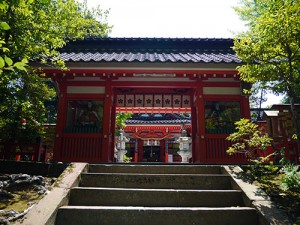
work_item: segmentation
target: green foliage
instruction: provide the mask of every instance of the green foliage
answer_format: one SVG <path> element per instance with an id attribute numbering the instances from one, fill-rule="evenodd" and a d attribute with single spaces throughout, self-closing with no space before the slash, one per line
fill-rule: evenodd
<path id="1" fill-rule="evenodd" d="M 41 124 L 47 121 L 47 116 L 44 102 L 52 99 L 55 95 L 54 89 L 50 89 L 44 79 L 26 72 L 11 73 L 10 76 L 4 76 L 0 77 L 0 93 L 1 91 L 0 100 L 0 125 L 1 141 L 16 141 L 23 142 L 33 140 L 38 136 L 43 134 L 41 128 Z M 26 125 L 22 125 L 22 120 L 26 119 Z"/>
<path id="2" fill-rule="evenodd" d="M 27 61 L 28 60 L 24 59 L 20 62 L 13 63 L 13 60 L 9 57 L 7 57 L 6 53 L 10 51 L 9 50 L 7 47 L 3 47 L 6 43 L 3 38 L 0 38 L 0 76 L 3 72 L 3 70 L 15 71 L 14 70 L 14 68 L 18 68 L 17 69 L 26 71 L 26 68 L 25 68 Z M 6 31 L 10 30 L 10 26 L 5 22 L 0 22 L 0 31 Z M 2 8 L 8 4 L 6 2 L 2 2 L 1 4 L 0 2 L 0 8 Z"/>
<path id="3" fill-rule="evenodd" d="M 272 139 L 266 136 L 266 134 L 262 134 L 259 129 L 259 126 L 253 123 L 248 119 L 243 118 L 235 123 L 237 131 L 231 134 L 227 137 L 227 140 L 231 141 L 232 145 L 228 148 L 227 153 L 230 155 L 237 153 L 244 153 L 247 158 L 250 162 L 258 163 L 262 161 L 266 161 L 267 157 L 257 159 L 257 151 L 261 150 L 265 150 L 271 143 Z"/>
<path id="4" fill-rule="evenodd" d="M 64 66 L 63 62 L 59 59 L 59 53 L 58 49 L 63 47 L 69 41 L 80 39 L 89 36 L 105 36 L 110 29 L 108 25 L 105 21 L 108 12 L 97 8 L 90 10 L 87 7 L 86 2 L 80 3 L 74 0 L 47 0 L 41 1 L 16 0 L 12 1 L 4 1 L 7 7 L 0 7 L 0 21 L 6 21 L 7 25 L 11 28 L 0 33 L 2 38 L 5 42 L 5 46 L 9 49 L 9 54 L 11 58 L 29 59 L 46 63 L 50 60 L 56 65 L 60 66 Z"/>
<path id="5" fill-rule="evenodd" d="M 289 190 L 300 190 L 300 176 L 299 165 L 287 164 L 283 166 L 283 168 L 279 171 L 283 173 L 283 176 L 281 180 L 281 187 L 284 191 Z"/>
<path id="6" fill-rule="evenodd" d="M 126 126 L 125 121 L 131 117 L 133 115 L 130 113 L 117 113 L 116 116 L 116 123 L 117 133 L 119 129 L 123 129 Z M 117 135 L 118 137 L 118 134 Z"/>
<path id="7" fill-rule="evenodd" d="M 300 41 L 300 15 L 299 11 L 300 5 L 300 0 L 241 0 L 242 6 L 235 9 L 241 18 L 246 21 L 249 29 L 245 32 L 238 34 L 234 42 L 234 49 L 238 57 L 245 63 L 237 68 L 242 80 L 254 83 L 258 81 L 264 82 L 268 82 L 268 87 L 273 93 L 287 95 L 290 101 L 295 127 L 294 131 L 298 136 L 300 133 L 300 127 L 297 123 L 297 114 L 294 110 L 294 101 L 300 94 Z"/>
<path id="8" fill-rule="evenodd" d="M 130 163 L 132 161 L 132 157 L 130 157 L 125 154 L 124 154 L 123 158 L 123 162 L 126 163 Z"/>
<path id="9" fill-rule="evenodd" d="M 248 22 L 249 31 L 239 34 L 235 40 L 234 49 L 239 57 L 246 63 L 238 68 L 242 79 L 253 83 L 257 81 L 270 81 L 270 88 L 274 91 L 280 93 L 289 93 L 293 91 L 299 90 L 299 86 L 300 76 L 299 72 L 300 64 L 299 60 L 300 56 L 300 41 L 299 37 L 300 31 L 300 15 L 299 11 L 300 5 L 300 1 L 288 0 L 242 0 L 243 6 L 236 9 L 241 18 Z"/>
<path id="10" fill-rule="evenodd" d="M 106 36 L 111 29 L 106 22 L 107 11 L 102 11 L 99 7 L 89 10 L 87 7 L 86 2 L 80 3 L 75 0 L 2 0 L 0 3 L 0 107 L 0 141 L 29 141 L 34 137 L 43 133 L 40 129 L 42 123 L 49 121 L 47 117 L 48 104 L 45 108 L 45 103 L 55 102 L 54 98 L 55 94 L 53 86 L 49 85 L 49 80 L 40 78 L 36 73 L 36 69 L 43 63 L 61 68 L 66 69 L 64 62 L 60 60 L 59 49 L 65 46 L 67 42 L 92 36 Z M 22 124 L 26 119 L 26 125 Z"/>
<path id="11" fill-rule="evenodd" d="M 265 168 L 266 173 L 271 174 L 275 174 L 277 171 L 278 173 L 279 167 L 274 165 L 273 162 L 270 162 L 269 165 L 264 165 L 264 170 Z"/>

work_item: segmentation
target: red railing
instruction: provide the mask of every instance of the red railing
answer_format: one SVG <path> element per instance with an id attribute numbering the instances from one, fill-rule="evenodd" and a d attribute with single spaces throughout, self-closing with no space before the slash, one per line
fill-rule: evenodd
<path id="1" fill-rule="evenodd" d="M 242 155 L 241 153 L 232 155 L 231 156 L 226 153 L 226 150 L 230 147 L 231 143 L 230 141 L 226 140 L 227 134 L 219 134 L 221 135 L 213 134 L 207 134 L 205 137 L 205 143 L 206 147 L 205 154 L 205 160 L 204 158 L 205 163 L 247 163 L 247 160 L 243 153 Z"/>
<path id="2" fill-rule="evenodd" d="M 65 134 L 61 139 L 60 145 L 59 147 L 60 149 L 59 156 L 56 156 L 56 160 L 67 162 L 69 161 L 78 162 L 100 162 L 101 160 L 101 152 L 102 138 L 101 134 L 77 134 L 71 133 L 73 134 Z"/>

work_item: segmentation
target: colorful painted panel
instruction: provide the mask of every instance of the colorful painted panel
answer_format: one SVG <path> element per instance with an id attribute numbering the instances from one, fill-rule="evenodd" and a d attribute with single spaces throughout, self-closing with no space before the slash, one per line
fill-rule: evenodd
<path id="1" fill-rule="evenodd" d="M 172 95 L 163 95 L 163 106 L 166 107 L 172 107 Z"/>
<path id="2" fill-rule="evenodd" d="M 233 102 L 227 101 L 229 102 L 221 101 L 206 101 L 205 104 L 205 123 L 206 133 L 209 134 L 229 134 L 235 131 L 235 127 L 234 123 L 240 119 L 241 117 L 240 103 L 238 102 Z"/>
<path id="3" fill-rule="evenodd" d="M 181 95 L 173 95 L 173 107 L 181 107 Z"/>
<path id="4" fill-rule="evenodd" d="M 191 99 L 189 95 L 183 95 L 182 98 L 182 107 L 189 107 L 192 105 L 190 103 Z"/>
<path id="5" fill-rule="evenodd" d="M 145 95 L 145 102 L 144 106 L 147 107 L 153 107 L 153 95 Z"/>
<path id="6" fill-rule="evenodd" d="M 116 104 L 117 107 L 124 107 L 125 105 L 125 96 L 123 95 L 117 95 L 117 99 Z"/>
<path id="7" fill-rule="evenodd" d="M 126 107 L 134 107 L 134 95 L 126 95 Z"/>
<path id="8" fill-rule="evenodd" d="M 142 95 L 136 95 L 135 98 L 135 107 L 143 107 L 144 103 L 144 96 Z"/>
<path id="9" fill-rule="evenodd" d="M 102 128 L 103 105 L 103 101 L 81 100 L 73 100 L 68 102 L 67 117 L 66 125 L 65 130 L 66 133 L 97 133 L 101 132 Z"/>
<path id="10" fill-rule="evenodd" d="M 154 107 L 162 107 L 163 103 L 163 100 L 162 95 L 154 95 Z"/>

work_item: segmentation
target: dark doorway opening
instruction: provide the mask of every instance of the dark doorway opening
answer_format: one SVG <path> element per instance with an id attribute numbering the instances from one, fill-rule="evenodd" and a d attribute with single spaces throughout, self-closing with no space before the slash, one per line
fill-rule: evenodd
<path id="1" fill-rule="evenodd" d="M 143 149 L 143 162 L 160 162 L 160 147 L 158 146 L 144 146 Z"/>

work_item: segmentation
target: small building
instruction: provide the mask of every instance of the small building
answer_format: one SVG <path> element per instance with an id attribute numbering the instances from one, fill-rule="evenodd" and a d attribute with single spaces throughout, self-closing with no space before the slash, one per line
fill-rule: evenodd
<path id="1" fill-rule="evenodd" d="M 292 116 L 291 110 L 291 106 L 288 104 L 275 104 L 269 109 L 264 111 L 263 117 L 263 121 L 259 122 L 260 127 L 264 129 L 273 140 L 273 146 L 268 148 L 266 154 L 270 154 L 274 152 L 274 150 L 277 151 L 281 150 L 281 154 L 277 155 L 274 156 L 274 161 L 277 163 L 284 153 L 285 158 L 295 163 L 299 163 L 299 157 L 297 141 L 293 136 L 295 134 L 294 123 Z M 298 119 L 299 117 L 300 105 L 296 103 L 295 109 L 298 113 Z"/>
<path id="2" fill-rule="evenodd" d="M 191 119 L 190 114 L 167 113 L 145 114 L 134 113 L 131 118 L 126 120 L 126 126 L 124 129 L 126 135 L 130 140 L 127 144 L 127 156 L 131 157 L 133 162 L 162 162 L 169 163 L 182 161 L 181 156 L 178 154 L 179 146 L 178 140 L 181 136 L 183 131 L 187 131 L 187 136 L 191 137 L 192 133 L 191 126 Z"/>
<path id="3" fill-rule="evenodd" d="M 189 135 L 192 139 L 191 148 L 192 154 L 191 163 L 237 163 L 246 162 L 243 155 L 227 156 L 226 150 L 230 144 L 225 138 L 234 131 L 234 122 L 242 117 L 250 118 L 249 98 L 242 91 L 248 86 L 240 80 L 235 67 L 242 63 L 232 50 L 233 39 L 169 38 L 91 38 L 69 43 L 61 52 L 61 56 L 70 70 L 62 71 L 55 68 L 44 67 L 44 71 L 55 83 L 59 99 L 54 151 L 54 161 L 60 161 L 113 162 L 115 145 L 115 121 L 116 113 L 129 112 L 138 115 L 164 115 L 177 115 L 186 114 L 190 115 Z M 135 163 L 145 160 L 143 156 L 149 147 L 148 143 L 160 145 L 160 162 L 166 162 L 168 148 L 173 148 L 169 142 L 170 137 L 182 129 L 182 124 L 178 125 L 166 124 L 162 129 L 154 124 L 134 126 L 128 123 L 127 131 L 131 131 L 131 148 L 136 148 Z M 150 137 L 143 136 L 148 132 Z"/>

